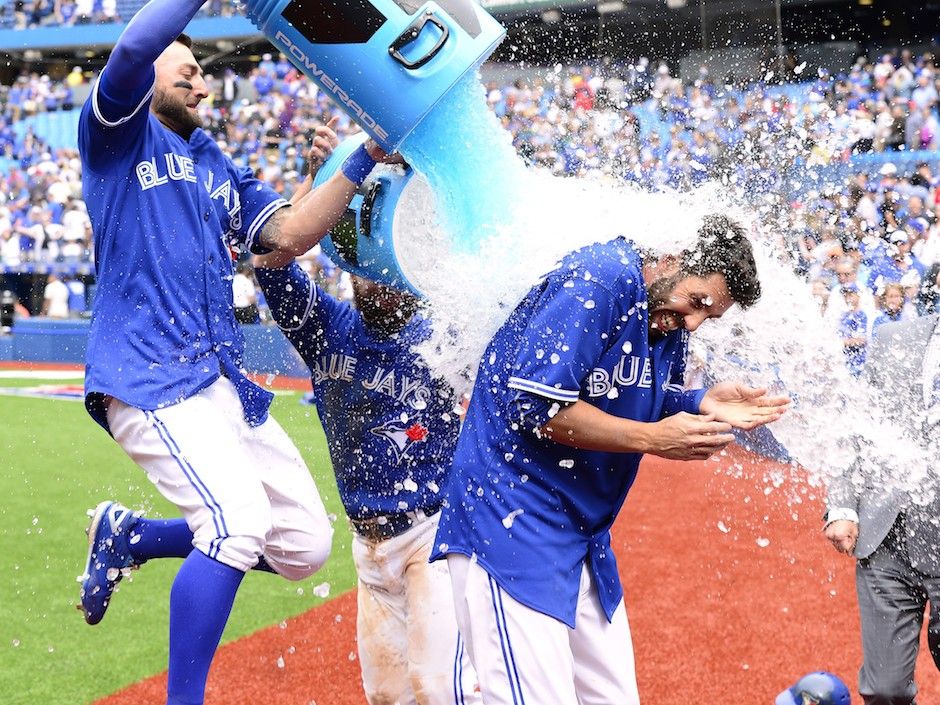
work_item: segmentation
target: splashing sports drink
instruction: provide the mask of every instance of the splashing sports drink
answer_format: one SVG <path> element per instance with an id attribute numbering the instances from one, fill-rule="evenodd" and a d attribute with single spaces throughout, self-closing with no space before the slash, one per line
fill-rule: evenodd
<path id="1" fill-rule="evenodd" d="M 506 33 L 500 24 L 471 0 L 440 0 L 425 3 L 418 0 L 247 0 L 246 15 L 291 62 L 316 83 L 386 151 L 392 153 L 464 74 L 471 73 L 493 52 Z"/>

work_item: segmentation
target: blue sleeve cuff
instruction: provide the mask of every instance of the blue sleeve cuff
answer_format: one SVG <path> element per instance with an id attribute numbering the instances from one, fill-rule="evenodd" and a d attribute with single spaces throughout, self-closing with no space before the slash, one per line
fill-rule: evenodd
<path id="1" fill-rule="evenodd" d="M 364 144 L 358 147 L 344 162 L 341 168 L 344 176 L 356 185 L 361 185 L 372 170 L 375 167 L 376 163 L 368 153 Z"/>
<path id="2" fill-rule="evenodd" d="M 707 389 L 695 389 L 681 392 L 669 391 L 666 394 L 665 401 L 663 406 L 662 417 L 670 416 L 680 412 L 684 412 L 692 414 L 699 414 L 701 402 L 707 392 Z"/>

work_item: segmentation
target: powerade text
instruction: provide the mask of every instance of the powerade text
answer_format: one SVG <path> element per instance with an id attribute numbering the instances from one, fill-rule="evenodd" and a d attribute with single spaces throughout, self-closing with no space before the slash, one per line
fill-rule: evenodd
<path id="1" fill-rule="evenodd" d="M 388 140 L 388 132 L 378 124 L 376 120 L 354 101 L 350 97 L 338 84 L 312 61 L 307 56 L 303 50 L 297 46 L 285 35 L 281 31 L 277 31 L 274 38 L 275 42 L 280 43 L 288 54 L 295 60 L 315 79 L 321 82 L 326 89 L 337 97 L 340 103 L 350 110 L 363 127 L 373 132 L 375 137 L 382 140 Z"/>

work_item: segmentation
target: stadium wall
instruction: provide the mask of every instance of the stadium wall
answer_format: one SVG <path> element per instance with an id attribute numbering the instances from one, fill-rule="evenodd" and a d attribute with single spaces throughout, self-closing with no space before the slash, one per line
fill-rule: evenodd
<path id="1" fill-rule="evenodd" d="M 90 322 L 86 321 L 62 321 L 45 318 L 19 319 L 15 322 L 12 334 L 0 337 L 0 362 L 34 362 L 68 364 L 84 364 Z M 244 361 L 247 372 L 304 378 L 310 376 L 307 368 L 281 332 L 275 326 L 247 325 L 242 327 L 246 342 Z"/>

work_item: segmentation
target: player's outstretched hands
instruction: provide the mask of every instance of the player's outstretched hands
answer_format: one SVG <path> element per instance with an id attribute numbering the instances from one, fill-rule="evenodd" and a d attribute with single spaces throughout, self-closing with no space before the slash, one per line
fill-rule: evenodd
<path id="1" fill-rule="evenodd" d="M 655 423 L 651 446 L 647 452 L 665 458 L 680 460 L 704 460 L 719 451 L 734 440 L 730 424 L 716 420 L 713 415 L 699 415 L 680 412 Z"/>
<path id="2" fill-rule="evenodd" d="M 849 555 L 853 553 L 856 545 L 858 534 L 858 523 L 847 519 L 841 519 L 829 523 L 824 529 L 824 533 L 827 538 L 839 552 Z"/>
<path id="3" fill-rule="evenodd" d="M 700 405 L 700 411 L 704 414 L 712 414 L 717 420 L 725 422 L 739 429 L 750 430 L 777 420 L 783 416 L 790 403 L 789 397 L 782 395 L 767 395 L 767 388 L 757 388 L 735 383 L 718 383 L 707 391 Z"/>

